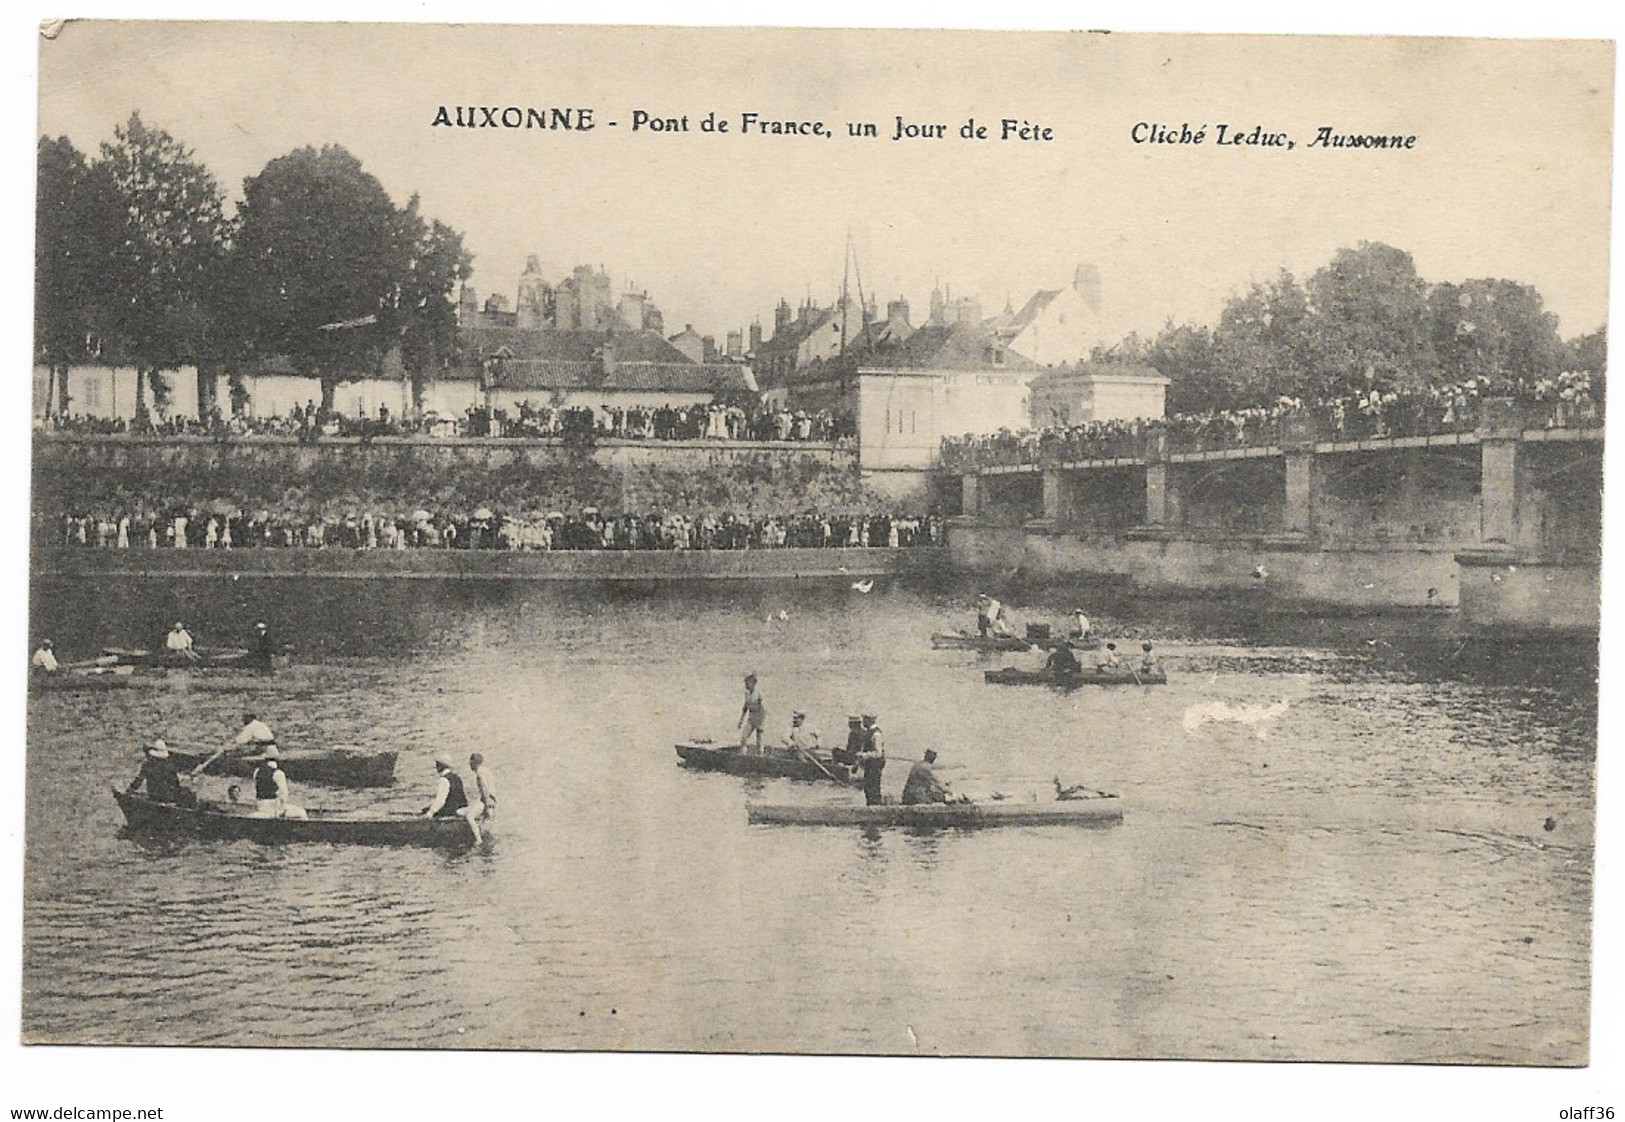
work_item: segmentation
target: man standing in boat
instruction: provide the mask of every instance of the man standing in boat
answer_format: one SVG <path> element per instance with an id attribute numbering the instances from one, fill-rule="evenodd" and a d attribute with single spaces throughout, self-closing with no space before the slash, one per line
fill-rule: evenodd
<path id="1" fill-rule="evenodd" d="M 480 821 L 488 821 L 493 818 L 496 804 L 496 795 L 494 777 L 482 754 L 473 752 L 469 759 L 469 764 L 476 787 L 476 793 L 481 804 Z"/>
<path id="2" fill-rule="evenodd" d="M 862 717 L 863 744 L 857 755 L 857 762 L 862 771 L 862 780 L 866 805 L 881 805 L 884 801 L 882 790 L 882 775 L 886 761 L 883 744 L 883 736 L 876 714 L 866 712 Z"/>
<path id="3" fill-rule="evenodd" d="M 463 782 L 447 759 L 438 756 L 433 763 L 438 777 L 436 793 L 432 801 L 421 813 L 432 818 L 446 818 L 459 817 L 467 821 L 476 844 L 483 841 L 476 814 L 471 813 Z"/>
<path id="4" fill-rule="evenodd" d="M 982 638 L 995 637 L 1007 637 L 1010 633 L 1002 604 L 985 593 L 977 596 L 977 605 L 978 615 L 977 619 L 978 633 Z"/>
<path id="5" fill-rule="evenodd" d="M 256 801 L 255 817 L 288 818 L 306 818 L 303 808 L 292 806 L 289 801 L 290 795 L 288 780 L 279 765 L 279 751 L 273 743 L 264 747 L 261 753 L 263 757 L 254 772 L 252 781 L 254 785 Z"/>
<path id="6" fill-rule="evenodd" d="M 748 751 L 750 742 L 754 736 L 756 754 L 760 754 L 762 750 L 766 713 L 765 702 L 757 688 L 758 677 L 751 673 L 744 678 L 745 696 L 738 726 L 742 731 L 739 747 Z"/>
<path id="7" fill-rule="evenodd" d="M 145 784 L 147 796 L 151 801 L 191 808 L 197 805 L 197 795 L 182 783 L 175 762 L 168 752 L 166 742 L 159 738 L 146 749 L 141 768 L 134 780 L 127 787 L 127 793 L 133 794 Z"/>
<path id="8" fill-rule="evenodd" d="M 265 622 L 261 621 L 256 623 L 251 656 L 254 665 L 264 673 L 269 674 L 274 671 L 274 657 L 280 653 L 281 644 L 271 635 Z"/>

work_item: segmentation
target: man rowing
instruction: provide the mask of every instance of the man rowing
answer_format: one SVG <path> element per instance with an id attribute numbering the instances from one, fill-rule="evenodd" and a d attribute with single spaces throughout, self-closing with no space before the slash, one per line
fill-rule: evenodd
<path id="1" fill-rule="evenodd" d="M 1092 635 L 1092 623 L 1081 608 L 1075 608 L 1073 614 L 1072 625 L 1069 637 L 1075 639 L 1089 639 Z"/>
<path id="2" fill-rule="evenodd" d="M 1102 671 L 1115 671 L 1120 669 L 1122 665 L 1121 659 L 1117 652 L 1116 644 L 1107 642 L 1098 663 L 1098 669 Z"/>
<path id="3" fill-rule="evenodd" d="M 271 634 L 266 623 L 261 621 L 255 624 L 253 643 L 250 653 L 252 663 L 263 672 L 268 674 L 274 672 L 274 657 L 281 652 L 281 644 Z"/>
<path id="4" fill-rule="evenodd" d="M 421 813 L 434 819 L 460 817 L 468 823 L 476 845 L 483 840 L 477 819 L 478 813 L 472 813 L 462 779 L 455 771 L 449 761 L 442 757 L 437 757 L 434 761 L 437 778 L 436 794 L 431 802 Z"/>
<path id="5" fill-rule="evenodd" d="M 276 746 L 276 735 L 267 724 L 259 719 L 254 712 L 244 712 L 242 719 L 242 726 L 233 743 L 234 748 L 247 755 L 263 754 L 264 748 Z"/>
<path id="6" fill-rule="evenodd" d="M 31 657 L 30 666 L 31 672 L 37 674 L 54 674 L 59 672 L 61 668 L 60 664 L 54 654 L 54 645 L 51 639 L 45 639 Z"/>
<path id="7" fill-rule="evenodd" d="M 197 795 L 183 784 L 175 762 L 168 751 L 165 741 L 158 739 L 146 748 L 140 771 L 126 789 L 127 793 L 134 794 L 144 785 L 146 789 L 146 797 L 153 802 L 192 808 L 197 805 Z"/>
<path id="8" fill-rule="evenodd" d="M 936 776 L 933 766 L 938 756 L 934 749 L 926 749 L 923 758 L 912 765 L 904 784 L 901 801 L 905 805 L 913 805 L 948 802 L 949 796 L 947 785 Z"/>
<path id="9" fill-rule="evenodd" d="M 476 793 L 481 804 L 480 821 L 488 821 L 493 818 L 497 799 L 494 777 L 482 754 L 473 752 L 469 759 L 469 765 L 476 787 Z"/>
<path id="10" fill-rule="evenodd" d="M 1044 669 L 1049 672 L 1059 675 L 1074 675 L 1082 672 L 1082 666 L 1068 643 L 1062 641 L 1053 647 L 1046 659 Z"/>
<path id="11" fill-rule="evenodd" d="M 784 742 L 786 747 L 800 753 L 812 753 L 820 747 L 820 737 L 816 731 L 805 724 L 806 714 L 801 711 L 792 711 L 791 726 Z"/>
<path id="12" fill-rule="evenodd" d="M 165 645 L 166 651 L 174 658 L 196 661 L 199 657 L 194 648 L 193 639 L 181 621 L 177 621 L 166 636 Z"/>

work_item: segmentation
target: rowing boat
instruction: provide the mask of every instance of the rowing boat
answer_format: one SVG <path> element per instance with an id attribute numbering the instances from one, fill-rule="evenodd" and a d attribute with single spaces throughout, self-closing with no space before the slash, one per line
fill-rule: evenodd
<path id="1" fill-rule="evenodd" d="M 1106 825 L 1120 822 L 1123 816 L 1121 799 L 1115 797 L 1028 803 L 1011 801 L 978 803 L 854 805 L 825 806 L 754 804 L 748 805 L 748 819 L 753 824 L 845 826 L 853 825 L 975 828 L 1001 826 Z"/>
<path id="2" fill-rule="evenodd" d="M 802 780 L 848 782 L 845 768 L 832 762 L 827 756 L 815 754 L 817 765 L 805 757 L 783 749 L 773 748 L 762 754 L 747 754 L 737 747 L 701 740 L 693 740 L 676 744 L 675 749 L 682 765 L 698 770 L 726 772 L 733 775 L 778 777 Z"/>
<path id="3" fill-rule="evenodd" d="M 278 765 L 290 780 L 351 787 L 387 786 L 393 783 L 397 753 L 392 751 L 291 749 L 278 752 Z M 250 776 L 265 757 L 228 752 L 211 763 L 205 774 L 241 776 Z M 209 759 L 209 754 L 170 749 L 170 755 L 182 771 L 195 769 Z"/>
<path id="4" fill-rule="evenodd" d="M 983 672 L 986 684 L 1005 685 L 1043 685 L 1067 688 L 1089 685 L 1159 685 L 1167 683 L 1166 670 L 1159 666 L 1151 671 L 1128 666 L 1115 668 L 1085 668 L 1075 673 L 1064 673 L 1042 669 L 1028 670 L 1011 667 Z"/>
<path id="5" fill-rule="evenodd" d="M 179 651 L 110 647 L 102 649 L 102 657 L 115 659 L 117 665 L 154 669 L 210 670 L 215 669 L 244 671 L 286 667 L 290 659 L 286 654 L 267 655 L 244 648 L 193 648 L 191 654 Z"/>
<path id="6" fill-rule="evenodd" d="M 998 636 L 982 636 L 961 631 L 954 633 L 938 633 L 932 635 L 931 640 L 934 649 L 950 649 L 973 650 L 986 652 L 1027 651 L 1032 645 L 1024 639 L 1012 635 Z"/>
<path id="7" fill-rule="evenodd" d="M 317 842 L 340 844 L 457 847 L 472 844 L 469 823 L 461 817 L 433 818 L 408 813 L 364 818 L 310 809 L 305 818 L 254 817 L 250 812 L 207 803 L 193 809 L 155 801 L 114 788 L 113 793 L 131 831 L 223 839 L 248 840 L 260 843 Z"/>
<path id="8" fill-rule="evenodd" d="M 65 669 L 50 673 L 33 673 L 30 677 L 30 690 L 36 692 L 84 692 L 126 688 L 133 684 L 133 667 L 102 667 L 101 668 Z"/>

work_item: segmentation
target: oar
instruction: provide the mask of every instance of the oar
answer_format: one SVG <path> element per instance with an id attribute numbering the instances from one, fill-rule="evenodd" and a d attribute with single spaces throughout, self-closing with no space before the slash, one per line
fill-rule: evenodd
<path id="1" fill-rule="evenodd" d="M 797 745 L 791 745 L 791 747 L 820 770 L 828 778 L 835 782 L 842 782 L 832 773 L 813 755 L 808 751 Z"/>
<path id="2" fill-rule="evenodd" d="M 218 749 L 201 764 L 189 773 L 189 777 L 194 778 L 204 772 L 210 765 L 230 751 L 236 745 L 228 745 Z"/>

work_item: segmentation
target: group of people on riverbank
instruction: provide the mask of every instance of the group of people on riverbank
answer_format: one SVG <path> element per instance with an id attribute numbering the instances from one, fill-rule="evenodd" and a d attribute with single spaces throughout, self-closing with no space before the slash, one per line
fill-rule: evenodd
<path id="1" fill-rule="evenodd" d="M 362 513 L 339 517 L 235 508 L 222 503 L 199 506 L 154 503 L 61 515 L 54 532 L 40 534 L 40 541 L 70 546 L 109 549 L 195 549 L 292 548 L 379 550 L 438 548 L 489 550 L 730 550 L 789 548 L 902 548 L 945 544 L 945 529 L 942 517 L 883 513 L 802 513 L 750 516 L 729 513 L 693 516 L 680 513 L 610 514 L 591 507 L 573 513 L 505 513 L 481 506 L 466 514 L 432 514 L 422 508 L 405 515 Z"/>
<path id="2" fill-rule="evenodd" d="M 1485 400 L 1511 400 L 1526 428 L 1558 428 L 1600 424 L 1603 405 L 1603 378 L 1584 371 L 1530 381 L 1479 377 L 1408 392 L 1374 390 L 1308 403 L 1293 397 L 1280 397 L 1270 404 L 1146 419 L 1110 420 L 943 438 L 942 463 L 950 469 L 1036 463 L 1043 460 L 1142 459 L 1150 439 L 1164 440 L 1168 452 L 1198 452 L 1279 444 L 1289 422 L 1306 421 L 1315 441 L 1337 441 L 1409 437 L 1473 431 L 1480 421 Z"/>
<path id="3" fill-rule="evenodd" d="M 578 441 L 605 439 L 671 441 L 729 441 L 839 443 L 856 437 L 855 419 L 849 414 L 761 403 L 752 408 L 719 402 L 692 405 L 646 404 L 557 405 L 524 401 L 514 407 L 471 405 L 460 416 L 430 412 L 408 417 L 380 404 L 375 413 L 356 416 L 322 410 L 313 400 L 282 414 L 255 416 L 244 413 L 227 414 L 216 406 L 200 417 L 154 414 L 131 420 L 82 414 L 54 414 L 39 421 L 45 430 L 89 435 L 180 436 L 223 440 L 252 436 L 280 437 L 310 442 L 326 438 L 491 438 Z"/>

